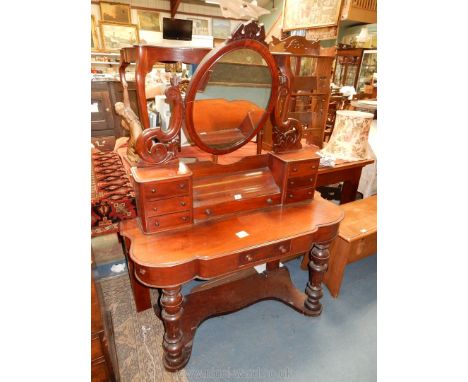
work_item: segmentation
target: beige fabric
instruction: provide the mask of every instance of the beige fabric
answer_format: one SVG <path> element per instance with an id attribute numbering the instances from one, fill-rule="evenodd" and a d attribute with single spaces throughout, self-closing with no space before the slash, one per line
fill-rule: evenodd
<path id="1" fill-rule="evenodd" d="M 337 111 L 334 129 L 329 141 L 320 153 L 324 155 L 332 155 L 337 159 L 349 161 L 355 161 L 367 159 L 368 153 L 368 137 L 373 118 L 373 114 L 359 111 L 343 110 Z"/>

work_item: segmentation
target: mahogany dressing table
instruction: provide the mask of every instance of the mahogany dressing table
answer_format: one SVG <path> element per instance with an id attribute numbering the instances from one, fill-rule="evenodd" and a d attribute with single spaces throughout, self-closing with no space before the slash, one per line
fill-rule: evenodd
<path id="1" fill-rule="evenodd" d="M 282 121 L 278 108 L 279 96 L 288 86 L 266 44 L 264 26 L 252 21 L 238 27 L 224 44 L 208 53 L 191 51 L 188 56 L 202 58 L 189 84 L 183 99 L 175 79 L 165 95 L 173 111 L 168 128 L 143 128 L 127 104 L 119 105 L 131 133 L 126 159 L 136 193 L 138 219 L 121 221 L 120 231 L 127 257 L 131 282 L 138 312 L 152 307 L 148 288 L 161 288 L 159 306 L 154 308 L 165 325 L 163 344 L 165 368 L 171 371 L 179 370 L 188 362 L 196 329 L 206 318 L 235 311 L 261 300 L 276 299 L 305 315 L 316 316 L 321 315 L 322 279 L 327 268 L 329 243 L 336 237 L 343 214 L 338 206 L 323 199 L 315 191 L 319 161 L 315 147 L 301 147 L 303 124 L 291 118 Z M 273 151 L 245 157 L 234 163 L 218 165 L 216 157 L 232 153 L 258 137 L 270 115 L 274 116 L 272 129 Z M 292 284 L 287 267 L 280 267 L 279 263 L 305 253 L 309 254 L 309 280 L 303 293 Z M 212 156 L 212 160 L 182 156 L 179 150 L 179 133 L 182 126 L 186 128 L 194 145 Z M 210 280 L 183 296 L 181 292 L 182 285 L 194 279 Z M 175 48 L 163 61 L 184 60 L 186 51 Z M 148 69 L 147 55 L 141 53 L 139 64 Z M 123 84 L 128 59 L 123 61 L 120 72 Z M 262 274 L 255 271 L 254 266 L 266 263 L 266 269 Z M 134 47 L 133 52 L 153 49 Z M 248 76 L 256 72 L 255 81 Z"/>

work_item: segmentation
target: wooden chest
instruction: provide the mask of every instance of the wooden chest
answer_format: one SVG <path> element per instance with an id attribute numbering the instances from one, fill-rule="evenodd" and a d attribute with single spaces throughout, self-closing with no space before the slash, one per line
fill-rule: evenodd
<path id="1" fill-rule="evenodd" d="M 346 265 L 359 260 L 376 253 L 377 249 L 377 196 L 375 195 L 368 198 L 345 204 L 340 206 L 344 211 L 345 215 L 344 220 L 340 223 L 339 234 L 335 241 L 330 245 L 330 259 L 327 272 L 324 277 L 324 281 L 333 297 L 337 297 L 339 293 Z"/>

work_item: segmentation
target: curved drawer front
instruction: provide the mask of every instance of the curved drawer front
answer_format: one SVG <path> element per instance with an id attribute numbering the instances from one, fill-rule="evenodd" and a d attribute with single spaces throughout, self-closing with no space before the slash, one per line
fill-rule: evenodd
<path id="1" fill-rule="evenodd" d="M 246 251 L 239 254 L 239 266 L 257 262 L 265 260 L 269 258 L 281 256 L 290 254 L 291 248 L 291 240 L 286 240 L 281 242 L 273 244 L 267 246 Z"/>
<path id="2" fill-rule="evenodd" d="M 314 195 L 314 190 L 313 186 L 308 188 L 288 188 L 287 190 L 286 199 L 286 203 L 294 202 L 308 199 L 312 199 Z"/>
<path id="3" fill-rule="evenodd" d="M 315 182 L 315 175 L 316 174 L 302 177 L 290 178 L 287 183 L 288 188 L 305 187 L 313 187 Z"/>
<path id="4" fill-rule="evenodd" d="M 186 179 L 182 180 L 173 182 L 167 182 L 149 183 L 143 185 L 143 193 L 146 199 L 157 199 L 189 194 L 189 181 Z"/>
<path id="5" fill-rule="evenodd" d="M 309 160 L 311 161 L 306 161 L 295 163 L 291 163 L 288 167 L 288 171 L 289 177 L 299 177 L 308 175 L 316 173 L 316 172 L 318 168 L 318 162 L 313 160 Z"/>
<path id="6" fill-rule="evenodd" d="M 190 196 L 183 196 L 174 198 L 160 200 L 148 202 L 145 207 L 146 211 L 146 216 L 149 217 L 157 216 L 165 214 L 173 213 L 181 211 L 190 210 L 191 206 Z"/>
<path id="7" fill-rule="evenodd" d="M 181 225 L 189 224 L 192 222 L 191 215 L 190 211 L 184 211 L 182 212 L 169 214 L 160 216 L 156 216 L 152 217 L 146 219 L 147 227 L 148 232 L 155 232 L 169 228 L 174 228 Z"/>

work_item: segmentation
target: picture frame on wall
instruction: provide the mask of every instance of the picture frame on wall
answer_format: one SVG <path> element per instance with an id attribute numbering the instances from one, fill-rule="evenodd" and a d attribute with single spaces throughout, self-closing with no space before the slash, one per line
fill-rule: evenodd
<path id="1" fill-rule="evenodd" d="M 325 28 L 326 27 L 337 26 L 342 4 L 342 0 L 284 0 L 283 7 L 283 20 L 282 27 L 283 31 L 288 31 L 296 29 Z"/>
<path id="2" fill-rule="evenodd" d="M 117 51 L 124 47 L 132 46 L 135 44 L 139 44 L 139 37 L 138 26 L 134 24 L 124 24 L 108 22 L 101 22 L 100 24 L 101 36 L 103 45 L 103 49 L 107 51 Z"/>
<path id="3" fill-rule="evenodd" d="M 157 32 L 161 32 L 161 20 L 160 13 L 155 11 L 137 10 L 138 20 L 138 25 L 140 30 L 143 30 Z"/>
<path id="4" fill-rule="evenodd" d="M 229 37 L 231 33 L 231 23 L 229 19 L 223 19 L 213 18 L 212 21 L 212 34 L 214 38 L 223 39 L 225 39 Z"/>
<path id="5" fill-rule="evenodd" d="M 129 4 L 117 3 L 100 2 L 101 21 L 126 24 L 131 24 L 131 10 Z"/>
<path id="6" fill-rule="evenodd" d="M 193 18 L 187 18 L 188 20 L 192 20 L 192 35 L 209 35 L 209 20 L 207 19 Z"/>
<path id="7" fill-rule="evenodd" d="M 96 24 L 94 15 L 91 15 L 91 50 L 94 51 L 98 51 L 100 50 L 100 46 L 97 34 L 96 28 Z"/>

